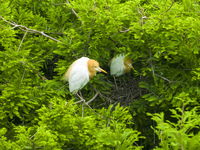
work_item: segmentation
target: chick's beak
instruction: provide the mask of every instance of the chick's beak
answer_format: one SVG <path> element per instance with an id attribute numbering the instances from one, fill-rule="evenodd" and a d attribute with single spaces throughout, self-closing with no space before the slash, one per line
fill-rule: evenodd
<path id="1" fill-rule="evenodd" d="M 106 73 L 107 75 L 107 72 L 99 67 L 98 66 L 97 71 Z"/>

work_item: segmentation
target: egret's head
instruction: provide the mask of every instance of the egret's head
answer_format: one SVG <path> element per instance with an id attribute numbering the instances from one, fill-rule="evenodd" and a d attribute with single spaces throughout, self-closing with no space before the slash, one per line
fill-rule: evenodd
<path id="1" fill-rule="evenodd" d="M 99 67 L 99 63 L 96 61 L 92 59 L 89 59 L 87 63 L 88 67 L 89 75 L 90 80 L 94 75 L 95 77 L 96 72 L 99 71 L 97 72 L 102 72 L 107 73 L 107 72 Z"/>
<path id="2" fill-rule="evenodd" d="M 131 58 L 127 57 L 124 58 L 124 63 L 125 67 L 124 72 L 126 73 L 131 71 L 131 67 L 134 71 L 133 65 L 132 67 L 132 62 Z"/>

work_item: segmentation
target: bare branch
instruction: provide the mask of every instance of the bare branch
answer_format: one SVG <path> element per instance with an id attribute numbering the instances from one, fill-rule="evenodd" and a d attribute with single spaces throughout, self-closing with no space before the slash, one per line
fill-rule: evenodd
<path id="1" fill-rule="evenodd" d="M 137 9 L 138 11 L 141 15 L 141 26 L 143 26 L 143 8 L 141 8 L 141 12 L 139 9 Z"/>
<path id="2" fill-rule="evenodd" d="M 36 133 L 32 135 L 29 139 L 31 140 L 37 133 L 36 131 Z"/>
<path id="3" fill-rule="evenodd" d="M 175 2 L 176 1 L 173 1 L 169 8 L 163 13 L 159 15 L 160 16 L 163 15 L 163 14 L 168 12 L 172 7 Z M 155 26 L 164 19 L 161 19 L 158 21 L 159 22 L 154 25 Z M 157 15 L 157 17 L 153 17 L 153 18 L 157 18 L 158 17 Z"/>
<path id="4" fill-rule="evenodd" d="M 99 92 L 96 92 L 95 96 L 92 98 L 87 102 L 85 103 L 88 104 L 94 100 L 95 100 L 95 99 L 99 94 Z"/>
<path id="5" fill-rule="evenodd" d="M 29 30 L 27 30 L 24 35 L 22 39 L 18 48 L 17 52 L 19 52 L 21 46 L 26 35 L 28 31 Z"/>
<path id="6" fill-rule="evenodd" d="M 176 82 L 186 84 L 184 82 L 178 81 L 172 81 L 168 79 L 157 74 L 154 75 L 165 80 L 171 83 Z"/>
<path id="7" fill-rule="evenodd" d="M 57 91 L 58 91 L 67 86 L 67 84 L 65 84 L 65 85 L 56 90 Z"/>
<path id="8" fill-rule="evenodd" d="M 84 109 L 83 104 L 85 104 L 85 100 L 82 98 L 82 94 L 81 96 L 77 93 L 75 94 L 81 99 L 82 105 L 82 119 L 84 114 Z M 80 94 L 82 93 L 80 92 L 79 90 Z"/>
<path id="9" fill-rule="evenodd" d="M 174 0 L 171 5 L 165 12 L 166 13 L 169 11 L 175 2 Z"/>
<path id="10" fill-rule="evenodd" d="M 2 19 L 6 22 L 13 26 L 14 26 L 11 30 L 18 27 L 19 29 L 25 32 L 34 33 L 38 33 L 54 41 L 59 42 L 63 44 L 65 44 L 65 43 L 50 36 L 44 33 L 44 31 L 39 31 L 32 29 L 30 29 L 25 26 L 19 25 L 14 22 L 12 22 L 8 21 L 1 16 L 0 17 Z M 76 59 L 78 59 L 78 58 L 73 50 L 70 50 L 73 54 Z M 20 46 L 21 48 L 21 43 Z M 19 51 L 19 48 L 18 49 Z"/>
<path id="11" fill-rule="evenodd" d="M 122 46 L 126 47 L 126 46 L 117 41 L 113 40 L 110 36 L 108 36 L 110 40 L 119 45 Z"/>
<path id="12" fill-rule="evenodd" d="M 94 111 L 89 105 L 85 103 L 94 113 L 98 115 L 102 118 L 106 118 L 103 116 L 102 116 Z"/>
<path id="13" fill-rule="evenodd" d="M 154 75 L 157 76 L 169 82 L 173 82 L 168 79 L 157 74 Z"/>
<path id="14" fill-rule="evenodd" d="M 81 98 L 81 100 L 77 101 L 76 104 L 81 103 L 79 102 L 84 102 L 85 100 Z"/>
<path id="15" fill-rule="evenodd" d="M 119 33 L 124 33 L 129 31 L 132 30 L 125 27 L 123 25 L 122 28 L 126 29 L 123 31 L 118 30 Z M 121 25 L 120 24 L 120 26 L 121 26 Z"/>
<path id="16" fill-rule="evenodd" d="M 81 17 L 79 16 L 78 15 L 73 8 L 71 8 L 72 12 L 79 18 Z M 70 4 L 68 0 L 66 0 L 67 4 Z"/>
<path id="17" fill-rule="evenodd" d="M 10 24 L 14 26 L 16 25 L 8 21 L 1 16 L 0 17 L 1 19 Z"/>
<path id="18" fill-rule="evenodd" d="M 43 32 L 45 31 L 39 31 L 32 29 L 30 29 L 25 26 L 19 25 L 15 23 L 12 23 L 6 20 L 1 16 L 0 17 L 0 18 L 4 20 L 5 22 L 9 23 L 9 24 L 14 26 L 11 30 L 17 27 L 18 27 L 22 30 L 26 32 L 34 33 L 38 33 L 41 34 L 46 37 L 57 42 L 63 43 L 64 45 L 64 43 L 48 35 Z"/>
<path id="19" fill-rule="evenodd" d="M 130 31 L 132 29 L 128 29 L 123 31 L 118 30 L 119 33 L 124 33 Z"/>
<path id="20" fill-rule="evenodd" d="M 20 85 L 21 87 L 21 84 L 23 80 L 25 75 L 26 70 L 25 68 L 21 79 L 19 87 Z"/>

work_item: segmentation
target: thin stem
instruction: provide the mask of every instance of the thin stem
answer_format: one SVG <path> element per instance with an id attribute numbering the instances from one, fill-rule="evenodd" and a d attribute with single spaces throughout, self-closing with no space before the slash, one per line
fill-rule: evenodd
<path id="1" fill-rule="evenodd" d="M 87 102 L 85 103 L 88 104 L 93 101 L 95 100 L 95 99 L 99 94 L 99 92 L 96 92 L 95 96 L 92 98 Z"/>
<path id="2" fill-rule="evenodd" d="M 24 35 L 22 39 L 18 48 L 17 52 L 19 52 L 21 46 L 26 35 L 28 31 L 29 30 L 27 30 Z"/>
<path id="3" fill-rule="evenodd" d="M 11 30 L 18 27 L 19 29 L 25 32 L 26 32 L 24 36 L 25 37 L 27 32 L 32 33 L 38 33 L 54 41 L 59 42 L 63 44 L 65 44 L 65 43 L 50 36 L 44 33 L 44 31 L 38 31 L 33 29 L 29 29 L 28 27 L 21 25 L 19 25 L 14 22 L 7 21 L 6 19 L 1 16 L 0 17 L 1 19 L 13 26 L 14 26 Z M 71 50 L 71 51 L 76 59 L 78 59 L 78 58 L 73 50 Z M 18 52 L 19 50 L 21 46 L 21 44 L 18 49 Z"/>

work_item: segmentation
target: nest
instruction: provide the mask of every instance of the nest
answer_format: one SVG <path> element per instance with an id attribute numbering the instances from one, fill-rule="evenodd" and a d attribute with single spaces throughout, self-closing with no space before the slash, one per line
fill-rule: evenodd
<path id="1" fill-rule="evenodd" d="M 125 107 L 127 106 L 135 100 L 141 98 L 144 94 L 143 90 L 139 87 L 139 83 L 144 80 L 143 79 L 139 79 L 139 80 L 130 76 L 128 78 L 124 79 L 123 76 L 114 79 L 116 79 L 116 84 L 118 85 L 113 84 L 112 89 L 109 95 L 109 98 L 110 104 L 114 104 L 115 107 L 119 102 L 121 106 Z M 115 83 L 114 81 L 113 79 L 113 83 Z"/>

